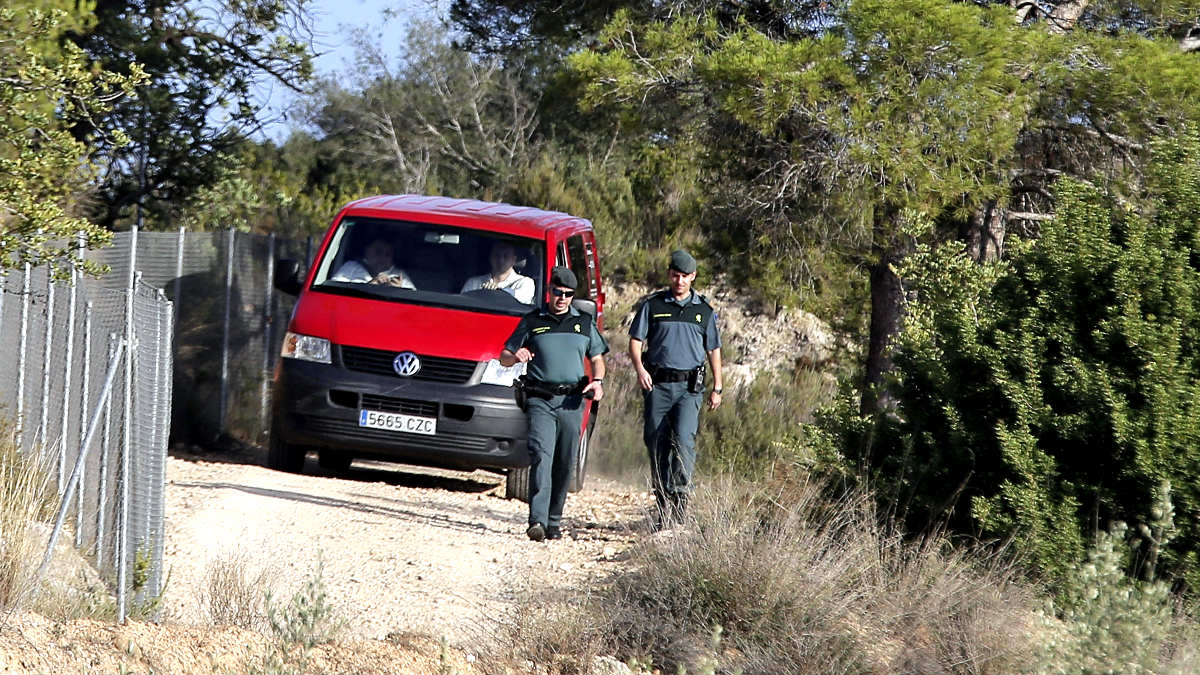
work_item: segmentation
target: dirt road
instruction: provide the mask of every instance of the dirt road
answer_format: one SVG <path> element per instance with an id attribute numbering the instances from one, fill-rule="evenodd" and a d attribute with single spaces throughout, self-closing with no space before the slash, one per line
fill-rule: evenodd
<path id="1" fill-rule="evenodd" d="M 390 634 L 417 633 L 446 638 L 457 647 L 483 618 L 499 616 L 517 594 L 539 586 L 570 587 L 604 576 L 621 563 L 631 542 L 645 531 L 645 514 L 653 500 L 644 492 L 590 476 L 585 491 L 569 496 L 563 541 L 534 543 L 525 538 L 526 505 L 503 498 L 503 477 L 481 471 L 469 474 L 357 461 L 347 473 L 336 477 L 320 470 L 311 456 L 302 476 L 266 469 L 260 450 L 231 453 L 172 454 L 168 464 L 165 609 L 170 618 L 186 623 L 204 621 L 201 587 L 209 561 L 221 555 L 244 554 L 251 569 L 266 569 L 277 596 L 286 596 L 320 568 L 329 597 L 346 621 L 350 637 L 385 639 Z"/>

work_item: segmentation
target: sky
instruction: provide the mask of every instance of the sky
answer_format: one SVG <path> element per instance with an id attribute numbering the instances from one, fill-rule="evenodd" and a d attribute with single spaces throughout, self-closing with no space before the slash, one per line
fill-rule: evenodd
<path id="1" fill-rule="evenodd" d="M 414 19 L 431 19 L 444 15 L 450 0 L 314 0 L 312 4 L 315 47 L 319 55 L 314 64 L 317 77 L 346 73 L 353 67 L 354 51 L 351 36 L 359 29 L 368 29 L 375 42 L 383 47 L 400 44 L 408 22 Z M 296 98 L 289 90 L 276 84 L 264 88 L 259 95 L 260 102 L 267 108 L 266 118 L 276 118 L 291 108 Z M 263 131 L 263 137 L 281 141 L 289 134 L 294 119 L 270 123 Z M 398 51 L 388 50 L 389 57 L 394 58 Z"/>

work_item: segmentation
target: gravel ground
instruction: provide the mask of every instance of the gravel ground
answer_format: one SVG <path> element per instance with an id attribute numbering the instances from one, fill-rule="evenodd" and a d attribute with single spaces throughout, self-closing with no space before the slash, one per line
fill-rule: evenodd
<path id="1" fill-rule="evenodd" d="M 441 638 L 460 648 L 486 618 L 501 616 L 517 595 L 532 587 L 581 587 L 590 580 L 603 578 L 625 559 L 625 553 L 636 537 L 643 535 L 652 498 L 647 492 L 590 476 L 584 491 L 568 497 L 562 541 L 535 543 L 525 538 L 526 505 L 503 498 L 503 477 L 485 472 L 463 473 L 357 461 L 344 476 L 325 474 L 310 456 L 302 476 L 266 469 L 262 452 L 256 449 L 232 453 L 172 454 L 168 464 L 166 565 L 169 577 L 164 599 L 167 616 L 183 624 L 205 624 L 202 585 L 209 562 L 219 556 L 244 555 L 250 570 L 265 569 L 277 596 L 286 597 L 320 567 L 328 596 L 347 623 L 347 637 L 372 640 L 413 633 Z"/>

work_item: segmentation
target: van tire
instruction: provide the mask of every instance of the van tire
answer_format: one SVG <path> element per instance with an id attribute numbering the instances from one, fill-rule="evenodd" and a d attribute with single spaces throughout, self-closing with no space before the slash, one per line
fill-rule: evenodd
<path id="1" fill-rule="evenodd" d="M 353 457 L 349 453 L 330 450 L 320 450 L 318 453 L 318 463 L 321 468 L 328 472 L 338 474 L 345 473 L 349 470 Z"/>
<path id="2" fill-rule="evenodd" d="M 302 473 L 307 451 L 303 447 L 284 442 L 277 423 L 272 423 L 268 447 L 267 464 L 269 468 L 290 473 Z"/>
<path id="3" fill-rule="evenodd" d="M 578 492 L 582 490 L 584 486 L 588 459 L 591 448 L 590 440 L 594 426 L 594 414 L 586 431 L 581 437 L 568 490 L 570 492 Z"/>
<path id="4" fill-rule="evenodd" d="M 505 497 L 508 499 L 516 499 L 527 503 L 529 500 L 529 489 L 530 467 L 521 467 L 508 469 L 505 490 Z"/>

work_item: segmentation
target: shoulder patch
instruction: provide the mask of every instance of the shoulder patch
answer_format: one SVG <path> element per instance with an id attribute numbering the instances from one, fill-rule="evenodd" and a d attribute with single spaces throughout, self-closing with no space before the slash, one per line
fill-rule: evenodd
<path id="1" fill-rule="evenodd" d="M 531 332 L 534 334 L 539 334 L 551 330 L 551 326 L 540 326 L 533 328 Z"/>

